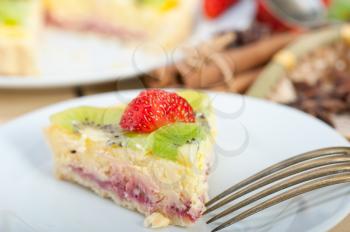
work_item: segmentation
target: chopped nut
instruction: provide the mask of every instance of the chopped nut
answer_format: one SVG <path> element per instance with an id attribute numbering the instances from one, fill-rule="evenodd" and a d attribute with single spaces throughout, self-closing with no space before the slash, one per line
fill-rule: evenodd
<path id="1" fill-rule="evenodd" d="M 144 219 L 144 225 L 145 227 L 154 228 L 160 228 L 168 226 L 170 222 L 170 220 L 166 217 L 159 213 L 154 213 Z"/>
<path id="2" fill-rule="evenodd" d="M 294 86 L 293 85 L 289 79 L 285 78 L 283 78 L 278 85 L 276 91 L 269 95 L 269 99 L 281 103 L 287 103 L 294 102 L 297 98 L 297 97 Z"/>
<path id="3" fill-rule="evenodd" d="M 342 134 L 349 139 L 350 139 L 350 114 L 344 114 L 342 115 L 332 115 L 332 120 L 334 123 L 335 128 Z"/>
<path id="4" fill-rule="evenodd" d="M 350 44 L 350 26 L 348 25 L 346 25 L 342 27 L 341 30 L 341 36 L 344 41 L 349 44 Z"/>
<path id="5" fill-rule="evenodd" d="M 276 54 L 274 58 L 274 61 L 280 64 L 285 68 L 288 70 L 294 68 L 297 62 L 296 59 L 296 57 L 292 52 L 285 50 Z"/>
<path id="6" fill-rule="evenodd" d="M 287 74 L 287 77 L 292 81 L 297 94 L 296 100 L 289 104 L 290 105 L 311 114 L 320 119 L 333 126 L 336 126 L 334 122 L 334 115 L 336 115 L 350 112 L 350 47 L 343 43 L 339 43 L 318 49 L 308 54 L 300 60 L 296 67 Z"/>

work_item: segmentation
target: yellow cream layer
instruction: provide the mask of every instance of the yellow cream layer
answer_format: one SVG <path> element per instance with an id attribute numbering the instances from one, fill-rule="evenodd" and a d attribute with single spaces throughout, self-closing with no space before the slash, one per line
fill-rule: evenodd
<path id="1" fill-rule="evenodd" d="M 30 33 L 24 28 L 19 26 L 7 26 L 3 25 L 2 27 L 0 24 L 0 36 L 3 37 L 17 38 L 21 38 L 30 37 Z"/>
<path id="2" fill-rule="evenodd" d="M 95 20 L 111 24 L 112 25 L 130 27 L 130 29 L 136 29 L 143 30 L 158 23 L 163 12 L 151 7 L 139 7 L 134 1 L 112 0 L 108 1 L 94 0 L 45 0 L 48 12 L 60 19 L 70 21 L 91 21 Z"/>
<path id="3" fill-rule="evenodd" d="M 154 156 L 145 152 L 122 148 L 118 146 L 105 146 L 110 138 L 100 131 L 96 129 L 89 128 L 81 131 L 81 135 L 72 133 L 67 130 L 57 126 L 51 126 L 48 131 L 48 135 L 56 154 L 55 159 L 56 163 L 63 165 L 75 165 L 80 166 L 94 172 L 98 175 L 102 173 L 108 173 L 108 170 L 103 170 L 104 167 L 108 167 L 114 164 L 124 166 L 132 166 L 145 176 L 152 178 L 158 186 L 164 186 L 166 191 L 170 191 L 180 193 L 195 204 L 202 205 L 199 197 L 206 197 L 207 189 L 206 173 L 210 160 L 213 143 L 211 135 L 204 140 L 198 143 L 184 145 L 179 150 L 179 163 Z M 108 178 L 108 176 L 99 176 L 102 180 Z M 71 154 L 72 149 L 76 151 L 76 154 Z M 110 163 L 105 162 L 110 161 Z"/>

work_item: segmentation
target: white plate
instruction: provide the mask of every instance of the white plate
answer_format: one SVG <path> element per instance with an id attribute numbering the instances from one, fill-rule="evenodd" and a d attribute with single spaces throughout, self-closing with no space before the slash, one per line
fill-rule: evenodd
<path id="1" fill-rule="evenodd" d="M 123 79 L 143 73 L 147 72 L 152 69 L 173 62 L 182 55 L 181 49 L 183 45 L 171 51 L 165 52 L 158 44 L 136 44 L 127 46 L 115 40 L 109 39 L 105 39 L 91 35 L 75 33 L 70 33 L 52 29 L 46 29 L 40 41 L 39 67 L 40 75 L 33 77 L 12 77 L 0 76 L 0 87 L 13 88 L 41 88 L 70 86 L 103 82 Z M 202 16 L 199 16 L 193 33 L 185 44 L 196 44 L 209 38 L 215 33 L 224 30 L 243 29 L 249 24 L 254 14 L 254 5 L 251 0 L 247 0 L 242 2 L 232 9 L 223 17 L 218 20 L 212 21 L 205 20 Z"/>
<path id="2" fill-rule="evenodd" d="M 44 232 L 111 231 L 153 231 L 143 228 L 143 216 L 115 205 L 112 201 L 100 198 L 91 192 L 76 185 L 55 179 L 52 173 L 52 155 L 45 141 L 42 131 L 48 124 L 48 117 L 53 113 L 74 106 L 85 105 L 108 106 L 129 100 L 138 93 L 136 91 L 113 93 L 83 98 L 58 104 L 27 115 L 0 127 L 0 181 L 1 185 L 0 198 L 0 231 L 12 232 L 33 231 Z M 297 154 L 322 147 L 333 146 L 349 146 L 348 142 L 327 125 L 299 111 L 259 100 L 226 94 L 211 93 L 218 120 L 218 135 L 217 144 L 220 149 L 215 150 L 216 159 L 213 172 L 210 177 L 210 195 L 213 196 L 228 187 L 268 166 Z M 287 231 L 326 231 L 335 225 L 350 212 L 350 185 L 344 184 L 323 189 L 297 198 L 264 211 L 231 227 L 227 231 Z M 207 231 L 214 226 L 207 226 L 201 221 L 190 229 L 171 227 L 158 231 L 170 232 L 183 231 Z"/>

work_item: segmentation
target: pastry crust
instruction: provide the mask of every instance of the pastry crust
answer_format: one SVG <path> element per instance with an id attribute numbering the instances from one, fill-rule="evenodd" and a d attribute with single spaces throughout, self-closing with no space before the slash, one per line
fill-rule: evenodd
<path id="1" fill-rule="evenodd" d="M 25 76 L 37 73 L 36 72 L 35 51 L 33 41 L 25 39 L 13 39 L 0 36 L 0 53 L 2 58 L 0 64 L 0 73 L 4 75 L 13 76 Z"/>

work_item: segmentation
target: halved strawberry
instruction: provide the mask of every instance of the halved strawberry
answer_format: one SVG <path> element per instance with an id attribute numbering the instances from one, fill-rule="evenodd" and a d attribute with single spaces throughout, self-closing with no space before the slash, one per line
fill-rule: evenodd
<path id="1" fill-rule="evenodd" d="M 129 103 L 121 118 L 120 124 L 121 128 L 128 131 L 144 133 L 148 133 L 168 124 L 176 122 L 195 122 L 195 115 L 191 106 L 185 99 L 175 93 L 173 93 L 158 89 L 154 89 L 150 90 L 146 90 L 142 92 L 134 99 Z"/>

